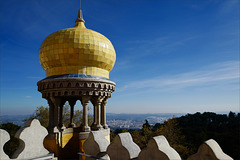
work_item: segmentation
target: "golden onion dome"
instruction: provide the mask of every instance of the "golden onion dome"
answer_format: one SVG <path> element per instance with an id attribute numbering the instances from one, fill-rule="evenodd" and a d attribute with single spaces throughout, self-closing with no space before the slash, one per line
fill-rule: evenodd
<path id="1" fill-rule="evenodd" d="M 109 73 L 113 67 L 115 63 L 116 58 L 116 54 L 113 46 L 111 42 L 106 37 L 99 33 L 92 30 L 86 28 L 82 16 L 81 10 L 79 10 L 78 17 L 73 28 L 64 29 L 53 33 L 46 38 L 43 42 L 40 48 L 39 52 L 39 56 L 41 65 L 46 72 L 47 77 L 62 75 L 89 75 L 94 77 L 98 77 L 109 78 Z"/>

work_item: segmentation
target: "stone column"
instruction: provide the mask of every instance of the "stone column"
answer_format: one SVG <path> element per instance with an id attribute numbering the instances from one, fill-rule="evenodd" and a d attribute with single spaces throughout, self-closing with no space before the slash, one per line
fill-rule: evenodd
<path id="1" fill-rule="evenodd" d="M 107 130 L 108 126 L 106 123 L 106 105 L 108 97 L 105 97 L 102 102 L 101 105 L 101 124 L 105 130 L 106 128 Z"/>
<path id="2" fill-rule="evenodd" d="M 76 102 L 77 101 L 72 99 L 68 101 L 71 108 L 70 109 L 70 124 L 69 122 L 68 127 L 75 127 L 75 124 L 73 122 L 74 111 L 74 107 L 76 103 Z"/>
<path id="3" fill-rule="evenodd" d="M 62 116 L 63 118 L 63 106 L 65 102 L 63 99 L 64 98 L 57 97 L 56 99 L 55 97 L 55 102 L 56 106 L 55 104 L 57 111 L 55 112 L 58 112 L 58 108 L 59 108 L 59 113 L 58 113 L 59 117 L 58 122 L 58 127 L 61 128 L 63 127 Z"/>
<path id="4" fill-rule="evenodd" d="M 57 127 L 58 125 L 58 121 L 59 123 L 58 118 L 58 106 L 56 102 L 56 97 L 50 97 L 50 99 L 54 105 L 53 110 L 53 123 L 54 127 Z"/>
<path id="5" fill-rule="evenodd" d="M 88 125 L 88 104 L 90 100 L 91 97 L 89 96 L 82 96 L 81 103 L 83 107 L 83 124 L 82 122 L 81 127 L 82 131 L 87 132 L 91 131 L 90 127 Z"/>
<path id="6" fill-rule="evenodd" d="M 103 98 L 102 96 L 97 96 L 99 97 L 93 97 L 91 100 L 91 101 L 93 104 L 95 112 L 93 113 L 95 113 L 94 116 L 95 117 L 94 120 L 95 120 L 92 126 L 92 127 L 94 130 L 98 130 L 103 128 L 101 124 L 101 109 L 100 111 L 101 105 Z"/>
<path id="7" fill-rule="evenodd" d="M 49 106 L 49 123 L 47 128 L 49 133 L 52 134 L 50 133 L 54 133 L 54 126 L 55 128 L 54 123 L 54 104 L 50 98 L 47 99 Z"/>

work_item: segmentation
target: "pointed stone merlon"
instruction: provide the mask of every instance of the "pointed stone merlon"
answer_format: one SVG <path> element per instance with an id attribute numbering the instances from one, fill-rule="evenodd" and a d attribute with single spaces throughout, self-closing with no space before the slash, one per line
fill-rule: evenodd
<path id="1" fill-rule="evenodd" d="M 141 151 L 139 155 L 138 160 L 152 160 L 156 159 L 167 160 L 181 160 L 181 158 L 177 152 L 170 146 L 167 140 L 164 136 L 155 136 L 157 137 L 153 137 L 148 143 L 147 147 Z"/>
<path id="2" fill-rule="evenodd" d="M 8 142 L 10 140 L 10 136 L 9 136 L 8 132 L 2 129 L 0 129 L 0 159 L 2 160 L 2 159 L 6 160 L 4 159 L 9 159 L 9 156 L 5 154 L 4 150 L 3 149 L 4 146 L 6 142 Z"/>
<path id="3" fill-rule="evenodd" d="M 127 133 L 121 133 L 117 135 L 112 143 L 108 146 L 107 151 L 108 156 L 109 154 L 110 159 L 117 160 L 128 160 L 137 158 L 141 150 L 140 150 L 139 146 L 135 143 L 134 143 L 132 138 L 130 134 L 131 133 L 125 132 Z"/>
<path id="4" fill-rule="evenodd" d="M 221 148 L 215 140 L 211 139 L 207 141 L 200 146 L 197 153 L 189 157 L 187 160 L 218 160 L 233 160 L 233 158 L 232 158 L 223 152 Z"/>
<path id="5" fill-rule="evenodd" d="M 84 147 L 84 152 L 89 155 L 91 155 L 95 157 L 101 157 L 106 156 L 107 158 L 107 154 L 106 152 L 108 145 L 109 147 L 110 142 L 105 138 L 106 134 L 107 131 L 103 130 L 98 130 L 100 131 L 94 131 L 90 132 L 88 139 L 84 142 L 83 149 Z M 109 131 L 111 130 L 107 129 L 109 132 L 107 133 L 111 132 Z M 86 157 L 86 160 L 89 158 L 87 157 Z"/>
<path id="6" fill-rule="evenodd" d="M 43 141 L 46 136 L 48 133 L 46 129 L 40 124 L 39 120 L 35 119 L 32 119 L 27 122 L 23 128 L 19 129 L 15 135 L 15 137 L 19 139 L 20 143 L 19 147 L 14 153 L 12 158 L 23 159 L 34 159 L 37 157 L 43 157 L 47 155 L 48 155 L 49 152 L 45 149 L 43 145 Z"/>

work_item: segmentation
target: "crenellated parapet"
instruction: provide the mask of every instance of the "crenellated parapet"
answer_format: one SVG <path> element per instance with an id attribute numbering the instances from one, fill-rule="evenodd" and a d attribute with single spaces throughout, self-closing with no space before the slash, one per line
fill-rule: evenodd
<path id="1" fill-rule="evenodd" d="M 104 158 L 108 159 L 108 156 L 106 152 L 108 147 L 110 143 L 108 139 L 106 137 L 107 135 L 105 130 L 101 130 L 99 131 L 94 131 L 90 132 L 90 133 L 87 140 L 85 142 L 83 146 L 84 150 L 85 153 L 89 153 L 87 154 L 90 155 L 94 157 L 101 157 L 103 160 Z M 86 160 L 90 160 L 93 158 L 86 157 Z M 108 130 L 110 130 L 109 128 Z"/>
<path id="2" fill-rule="evenodd" d="M 164 136 L 155 136 L 157 137 L 153 137 L 148 143 L 146 148 L 142 150 L 138 157 L 138 160 L 156 159 L 167 160 L 180 160 L 181 158 L 180 156 L 175 149 L 170 146 L 167 140 Z"/>
<path id="3" fill-rule="evenodd" d="M 106 130 L 92 131 L 90 132 L 87 139 L 83 144 L 84 148 L 84 153 L 79 154 L 79 160 L 86 159 L 101 159 L 124 160 L 153 160 L 157 159 L 166 160 L 181 160 L 180 156 L 175 149 L 170 146 L 167 140 L 164 136 L 157 136 L 152 138 L 149 142 L 146 148 L 141 150 L 137 144 L 133 140 L 131 134 L 127 132 L 118 134 L 115 138 L 110 144 L 108 136 L 109 129 L 104 129 Z M 43 160 L 56 159 L 56 157 L 47 150 L 45 148 L 43 144 L 44 138 L 47 134 L 47 130 L 41 126 L 38 120 L 34 119 L 27 122 L 25 126 L 17 131 L 15 137 L 19 139 L 20 145 L 18 149 L 11 158 L 19 159 Z M 199 148 L 197 153 L 189 157 L 187 160 L 233 160 L 230 156 L 224 153 L 218 143 L 215 140 L 211 139 L 202 144 Z M 0 129 L 0 159 L 10 159 L 5 153 L 3 149 L 4 145 L 9 141 L 9 134 L 4 130 Z M 69 152 L 74 148 L 69 148 Z M 66 159 L 72 159 L 67 157 Z"/>
<path id="4" fill-rule="evenodd" d="M 107 148 L 106 151 L 110 159 L 117 160 L 155 160 L 159 159 L 164 160 L 181 160 L 180 156 L 176 150 L 170 146 L 167 140 L 164 136 L 157 136 L 152 138 L 149 142 L 147 146 L 147 147 L 142 150 L 140 150 L 139 146 L 135 143 L 134 143 L 130 133 L 126 132 L 127 133 L 121 133 L 117 135 Z M 217 142 L 211 139 L 202 144 L 199 148 L 198 152 L 195 154 L 189 157 L 188 160 L 233 160 L 231 157 L 224 153 L 220 147 Z M 103 145 L 100 141 L 94 141 L 94 139 L 98 139 L 102 136 L 97 134 L 92 134 L 92 136 L 91 141 L 86 141 L 84 145 L 88 146 L 89 145 L 90 147 L 90 144 L 95 144 L 95 147 Z M 91 153 L 86 150 L 86 154 L 92 155 L 91 154 Z M 98 155 L 101 153 L 95 152 L 94 155 Z M 99 148 L 95 149 L 95 151 L 99 151 L 101 149 Z M 100 156 L 98 157 L 94 157 L 97 158 L 101 158 Z"/>
<path id="5" fill-rule="evenodd" d="M 10 136 L 8 132 L 2 129 L 0 129 L 0 159 L 6 159 L 4 160 L 10 159 L 8 155 L 6 155 L 3 149 L 4 146 L 6 142 L 8 142 L 10 140 Z"/>
<path id="6" fill-rule="evenodd" d="M 197 153 L 189 157 L 187 160 L 204 160 L 208 159 L 225 160 L 234 160 L 231 157 L 224 153 L 219 145 L 215 140 L 211 139 L 209 140 L 208 140 L 200 146 Z"/>
<path id="7" fill-rule="evenodd" d="M 18 148 L 14 153 L 11 159 L 22 160 L 32 160 L 36 159 L 47 160 L 56 159 L 55 157 L 54 159 L 54 154 L 49 152 L 44 146 L 43 143 L 44 139 L 47 135 L 48 133 L 46 129 L 40 124 L 39 120 L 35 119 L 31 119 L 26 123 L 24 127 L 20 128 L 16 133 L 14 137 L 19 139 L 20 144 Z M 4 144 L 11 139 L 7 131 L 0 129 L 0 158 L 1 160 L 10 159 L 5 153 L 3 149 Z"/>
<path id="8" fill-rule="evenodd" d="M 127 133 L 121 133 L 117 135 L 112 143 L 108 146 L 107 150 L 108 156 L 109 154 L 110 159 L 118 160 L 125 159 L 133 159 L 137 158 L 141 150 L 139 146 L 134 142 L 130 133 L 126 132 Z"/>

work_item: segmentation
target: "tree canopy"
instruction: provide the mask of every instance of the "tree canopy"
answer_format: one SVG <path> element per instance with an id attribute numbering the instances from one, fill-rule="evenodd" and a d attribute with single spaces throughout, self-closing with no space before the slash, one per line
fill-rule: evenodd
<path id="1" fill-rule="evenodd" d="M 213 139 L 217 141 L 225 153 L 229 155 L 235 159 L 239 159 L 240 155 L 240 113 L 236 114 L 231 111 L 228 115 L 224 114 L 218 114 L 210 112 L 206 112 L 202 113 L 202 114 L 198 112 L 194 114 L 189 114 L 176 118 L 174 117 L 167 120 L 162 123 L 157 123 L 153 126 L 151 126 L 146 119 L 145 122 L 140 130 L 117 129 L 111 132 L 111 139 L 113 139 L 116 134 L 127 131 L 130 132 L 133 138 L 134 142 L 138 144 L 141 149 L 146 147 L 147 144 L 150 139 L 155 136 L 164 135 L 170 144 L 180 155 L 184 159 L 197 152 L 199 146 L 205 142 L 206 140 Z"/>
<path id="2" fill-rule="evenodd" d="M 24 120 L 26 121 L 30 118 L 35 118 L 39 120 L 42 126 L 46 127 L 48 126 L 49 116 L 49 107 L 39 106 L 41 107 L 37 107 L 33 114 L 27 119 Z M 63 124 L 67 127 L 70 121 L 70 105 L 66 103 L 63 107 Z M 73 120 L 76 125 L 76 126 L 80 126 L 83 120 L 82 113 L 83 115 L 83 111 L 81 110 L 74 110 L 74 113 Z M 88 115 L 88 119 L 89 125 L 91 125 L 93 121 L 93 117 L 90 115 Z"/>

